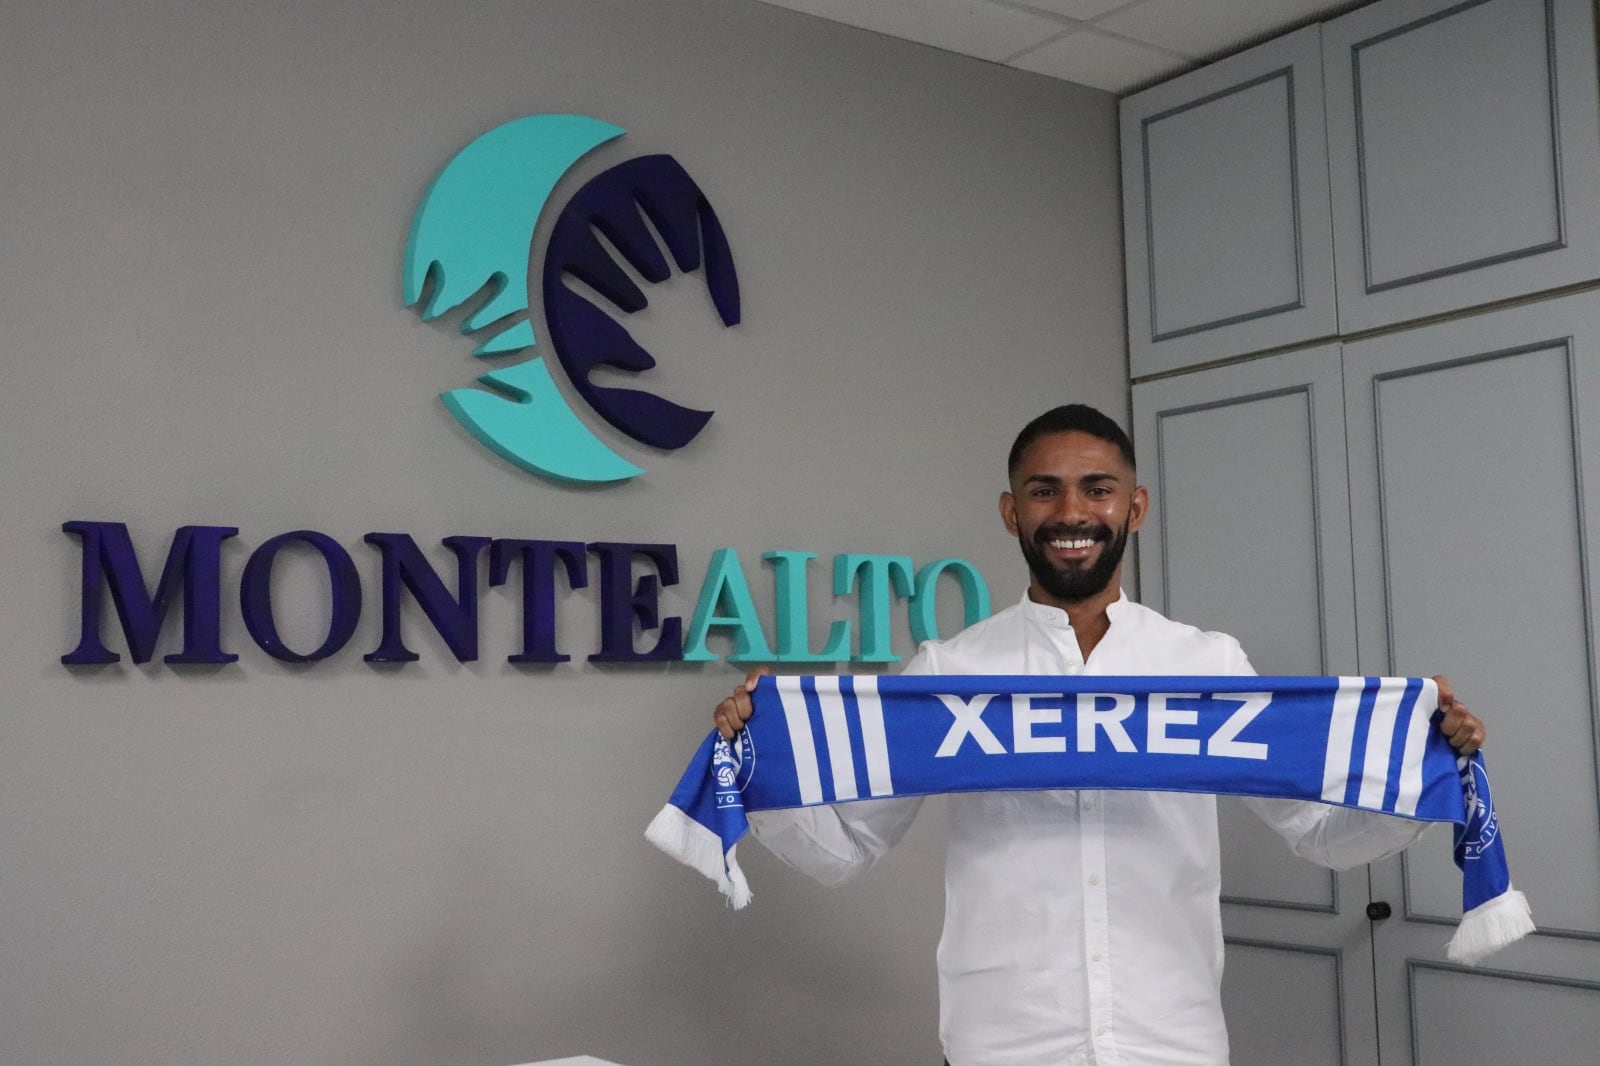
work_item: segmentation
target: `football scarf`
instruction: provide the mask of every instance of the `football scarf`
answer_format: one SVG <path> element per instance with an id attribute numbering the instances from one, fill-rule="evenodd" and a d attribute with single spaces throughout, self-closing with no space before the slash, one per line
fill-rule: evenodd
<path id="1" fill-rule="evenodd" d="M 1111 789 L 1210 793 L 1317 801 L 1425 821 L 1454 823 L 1454 860 L 1463 873 L 1463 919 L 1447 950 L 1451 960 L 1472 963 L 1534 930 L 1525 897 L 1512 887 L 1482 755 L 1460 759 L 1436 728 L 1437 688 L 1428 679 L 1339 677 L 825 676 L 761 678 L 752 694 L 754 714 L 733 743 L 712 731 L 646 834 L 648 840 L 716 882 L 735 908 L 746 906 L 752 894 L 735 857 L 735 846 L 749 829 L 745 813 L 887 797 L 990 790 Z"/>

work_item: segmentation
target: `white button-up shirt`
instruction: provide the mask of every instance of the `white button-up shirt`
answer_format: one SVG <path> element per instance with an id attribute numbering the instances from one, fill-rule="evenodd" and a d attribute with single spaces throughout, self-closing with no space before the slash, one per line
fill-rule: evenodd
<path id="1" fill-rule="evenodd" d="M 938 956 L 942 1042 L 951 1066 L 1220 1066 L 1229 1059 L 1220 999 L 1223 949 L 1220 919 L 1220 862 L 1215 799 L 1209 795 L 1123 791 L 1036 791 L 951 794 L 946 876 L 946 915 Z M 1065 611 L 1024 600 L 948 640 L 924 643 L 906 673 L 960 674 L 1239 675 L 1254 672 L 1234 638 L 1176 623 L 1123 597 L 1109 606 L 1110 628 L 1085 662 Z M 754 834 L 781 859 L 825 883 L 840 883 L 869 866 L 903 836 L 920 808 L 920 798 L 895 798 L 749 815 Z M 1410 821 L 1320 804 L 1275 800 L 1245 801 L 1306 859 L 1343 869 L 1390 855 L 1416 839 L 1423 827 Z"/>

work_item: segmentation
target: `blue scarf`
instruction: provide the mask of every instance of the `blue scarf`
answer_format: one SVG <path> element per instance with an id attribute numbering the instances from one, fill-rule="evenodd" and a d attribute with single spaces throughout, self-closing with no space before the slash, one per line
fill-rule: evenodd
<path id="1" fill-rule="evenodd" d="M 749 903 L 750 889 L 735 859 L 735 846 L 749 829 L 745 813 L 887 797 L 993 790 L 1114 789 L 1211 793 L 1318 801 L 1425 821 L 1454 823 L 1454 858 L 1463 875 L 1463 920 L 1448 950 L 1451 960 L 1471 963 L 1533 931 L 1526 900 L 1512 885 L 1481 753 L 1461 759 L 1435 728 L 1437 692 L 1432 680 L 1412 678 L 1282 677 L 821 676 L 761 678 L 752 694 L 755 713 L 733 743 L 711 733 L 645 835 L 653 844 L 715 881 L 736 909 Z"/>

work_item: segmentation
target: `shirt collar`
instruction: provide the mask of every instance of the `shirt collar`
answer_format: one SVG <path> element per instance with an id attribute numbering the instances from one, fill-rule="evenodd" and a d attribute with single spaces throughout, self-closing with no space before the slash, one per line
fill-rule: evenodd
<path id="1" fill-rule="evenodd" d="M 1047 627 L 1067 629 L 1071 628 L 1067 613 L 1061 608 L 1033 601 L 1025 588 L 1021 600 L 1021 606 L 1025 616 Z M 1125 590 L 1119 589 L 1118 598 L 1107 606 L 1108 619 L 1113 623 L 1126 619 L 1135 605 L 1127 596 Z"/>

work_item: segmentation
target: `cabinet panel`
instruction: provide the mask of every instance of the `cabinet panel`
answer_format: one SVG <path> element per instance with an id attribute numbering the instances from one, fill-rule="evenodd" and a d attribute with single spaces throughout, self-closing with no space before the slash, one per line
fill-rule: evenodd
<path id="1" fill-rule="evenodd" d="M 1361 9 L 1323 26 L 1340 327 L 1342 334 L 1582 281 L 1600 274 L 1600 135 L 1597 129 L 1592 5 L 1580 0 L 1401 0 Z"/>
<path id="2" fill-rule="evenodd" d="M 1261 672 L 1318 674 L 1355 669 L 1355 638 L 1349 567 L 1348 492 L 1344 470 L 1343 401 L 1338 348 L 1329 346 L 1133 386 L 1134 423 L 1142 477 L 1151 491 L 1151 514 L 1141 535 L 1140 577 L 1143 599 L 1176 619 L 1237 636 Z"/>
<path id="3" fill-rule="evenodd" d="M 1150 259 L 1151 326 L 1156 342 L 1298 307 L 1301 296 L 1295 244 L 1297 204 L 1294 188 L 1293 70 L 1286 67 L 1204 100 L 1146 119 L 1142 125 L 1149 226 L 1146 249 Z"/>
<path id="4" fill-rule="evenodd" d="M 1515 736 L 1494 738 L 1495 771 L 1507 746 L 1513 779 L 1500 787 L 1507 808 L 1503 818 L 1514 851 L 1563 857 L 1560 865 L 1518 865 L 1519 881 L 1541 897 L 1540 921 L 1600 933 L 1600 824 L 1596 822 L 1591 688 L 1582 575 L 1584 564 L 1570 383 L 1572 350 L 1566 338 L 1532 335 L 1527 346 L 1483 353 L 1481 340 L 1457 351 L 1453 360 L 1372 377 L 1387 582 L 1388 657 L 1396 671 L 1448 672 L 1476 700 L 1493 699 L 1484 712 L 1516 713 Z M 1437 845 L 1408 854 L 1407 912 L 1453 919 L 1461 913 L 1452 862 L 1441 837 Z M 1495 498 L 1535 501 L 1527 522 L 1466 517 Z"/>
<path id="5" fill-rule="evenodd" d="M 1230 1066 L 1346 1066 L 1338 997 L 1341 961 L 1339 954 L 1326 950 L 1229 939 L 1222 988 L 1224 1014 L 1230 1021 Z M 1255 1025 L 1234 1024 L 1236 1018 L 1257 1018 Z"/>
<path id="6" fill-rule="evenodd" d="M 1332 334 L 1336 329 L 1318 30 L 1313 26 L 1122 101 L 1123 177 L 1131 357 L 1134 377 Z"/>
<path id="7" fill-rule="evenodd" d="M 1283 389 L 1165 410 L 1157 416 L 1158 465 L 1154 488 L 1162 507 L 1160 559 L 1161 598 L 1172 617 L 1205 620 L 1206 626 L 1249 639 L 1248 652 L 1280 673 L 1323 673 L 1323 623 L 1316 606 L 1320 597 L 1316 483 L 1318 457 L 1313 444 L 1313 385 L 1298 382 Z M 1301 609 L 1279 613 L 1265 624 L 1253 593 L 1267 587 L 1277 600 L 1304 605 Z M 1273 530 L 1270 537 L 1241 537 L 1249 527 Z"/>
<path id="8" fill-rule="evenodd" d="M 1367 673 L 1444 673 L 1490 728 L 1486 753 L 1515 882 L 1530 898 L 1540 933 L 1489 961 L 1510 979 L 1525 979 L 1545 1004 L 1552 987 L 1600 973 L 1600 777 L 1593 542 L 1600 488 L 1595 483 L 1593 428 L 1600 419 L 1600 295 L 1592 293 L 1481 315 L 1345 346 L 1354 553 L 1362 670 Z M 1375 940 L 1381 1041 L 1386 1062 L 1411 1063 L 1414 1049 L 1457 1047 L 1443 1028 L 1461 1021 L 1431 1013 L 1412 984 L 1417 966 L 1437 966 L 1459 908 L 1459 876 L 1450 859 L 1450 834 L 1434 829 L 1402 857 L 1372 867 L 1373 895 L 1395 904 L 1396 916 L 1380 924 Z M 1550 1039 L 1509 1001 L 1478 994 L 1472 998 L 1475 1023 L 1503 1026 L 1528 1048 Z"/>
<path id="9" fill-rule="evenodd" d="M 1578 1064 L 1594 1062 L 1600 1045 L 1600 983 L 1592 981 L 1556 981 L 1417 964 L 1410 969 L 1410 994 L 1415 1018 L 1451 1019 L 1449 1025 L 1425 1025 L 1413 1034 L 1412 1043 L 1416 1066 L 1458 1066 L 1463 1063 L 1525 1063 Z M 1518 1020 L 1512 1027 L 1499 1024 L 1501 1013 Z M 1494 1004 L 1493 1012 L 1477 1009 L 1483 1003 Z M 1539 1033 L 1537 1043 L 1528 1042 L 1529 1033 Z"/>
<path id="10" fill-rule="evenodd" d="M 1537 901 L 1540 924 L 1600 935 L 1600 802 L 1596 786 L 1596 686 L 1583 458 L 1579 437 L 1582 387 L 1600 358 L 1600 296 L 1586 295 L 1380 338 L 1346 348 L 1363 669 L 1375 673 L 1443 672 L 1491 726 L 1488 756 L 1517 881 Z M 1407 854 L 1407 913 L 1453 920 L 1460 913 L 1447 837 Z"/>

